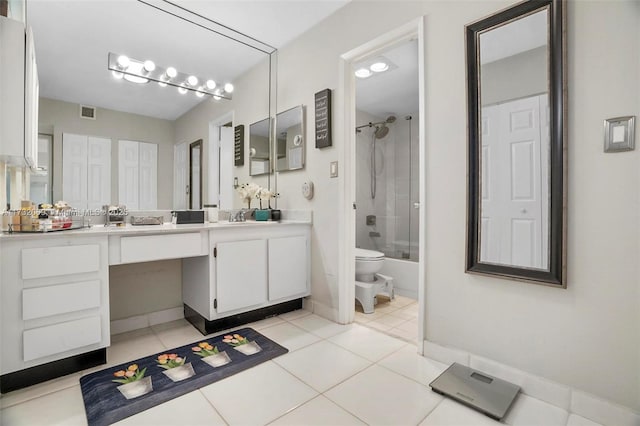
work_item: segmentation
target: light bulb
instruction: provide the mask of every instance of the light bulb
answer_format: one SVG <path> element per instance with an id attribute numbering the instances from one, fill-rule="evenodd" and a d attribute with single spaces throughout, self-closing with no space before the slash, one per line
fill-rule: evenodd
<path id="1" fill-rule="evenodd" d="M 217 101 L 221 99 L 221 97 L 216 95 L 215 96 L 214 94 L 213 99 Z"/>
<path id="2" fill-rule="evenodd" d="M 159 80 L 158 85 L 162 87 L 166 87 L 168 85 L 164 82 L 160 81 Z"/>
<path id="3" fill-rule="evenodd" d="M 230 83 L 226 83 L 224 86 L 224 88 L 225 92 L 230 93 L 232 93 L 234 89 L 234 86 Z"/>
<path id="4" fill-rule="evenodd" d="M 187 82 L 192 87 L 197 85 L 198 83 L 198 78 L 192 75 L 188 77 Z"/>
<path id="5" fill-rule="evenodd" d="M 355 71 L 355 76 L 359 78 L 367 78 L 371 76 L 372 74 L 372 73 L 369 69 L 363 68 L 361 68 Z"/>
<path id="6" fill-rule="evenodd" d="M 179 93 L 182 94 L 186 94 L 188 90 L 182 86 L 178 88 Z"/>
<path id="7" fill-rule="evenodd" d="M 381 72 L 385 71 L 389 69 L 389 65 L 386 63 L 381 61 L 379 62 L 373 63 L 370 67 L 371 71 L 377 72 Z"/>
<path id="8" fill-rule="evenodd" d="M 151 72 L 155 70 L 156 66 L 154 62 L 150 60 L 146 60 L 144 63 L 144 68 L 147 72 Z"/>
<path id="9" fill-rule="evenodd" d="M 125 69 L 129 66 L 130 62 L 130 60 L 127 56 L 123 55 L 121 55 L 117 58 L 117 62 L 120 67 L 124 69 Z"/>
<path id="10" fill-rule="evenodd" d="M 196 92 L 196 96 L 200 98 L 204 96 L 206 94 L 200 90 L 199 90 L 197 91 Z"/>
<path id="11" fill-rule="evenodd" d="M 177 70 L 173 67 L 168 67 L 166 71 L 166 75 L 170 78 L 175 78 L 177 75 Z"/>
<path id="12" fill-rule="evenodd" d="M 216 82 L 213 80 L 207 80 L 206 83 L 206 87 L 210 90 L 211 90 L 215 89 L 216 85 Z"/>
<path id="13" fill-rule="evenodd" d="M 118 79 L 122 79 L 124 75 L 123 74 L 122 72 L 117 72 L 119 71 L 112 70 L 112 74 L 114 78 Z"/>

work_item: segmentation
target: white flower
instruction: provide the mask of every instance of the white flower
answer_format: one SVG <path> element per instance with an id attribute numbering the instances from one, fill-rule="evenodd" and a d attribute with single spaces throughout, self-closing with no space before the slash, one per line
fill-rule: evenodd
<path id="1" fill-rule="evenodd" d="M 276 198 L 276 193 L 270 190 L 264 188 L 263 187 L 259 193 L 258 192 L 258 197 L 260 200 L 267 201 L 271 199 Z"/>
<path id="2" fill-rule="evenodd" d="M 240 185 L 237 189 L 237 191 L 240 195 L 244 201 L 249 201 L 255 198 L 258 193 L 263 189 L 258 185 L 254 183 L 247 183 Z"/>

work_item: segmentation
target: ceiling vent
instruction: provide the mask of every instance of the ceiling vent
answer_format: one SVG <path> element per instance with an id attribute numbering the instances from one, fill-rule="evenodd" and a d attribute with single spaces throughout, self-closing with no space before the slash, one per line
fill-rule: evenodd
<path id="1" fill-rule="evenodd" d="M 96 119 L 96 108 L 90 106 L 80 105 L 80 117 L 82 118 L 94 120 Z"/>

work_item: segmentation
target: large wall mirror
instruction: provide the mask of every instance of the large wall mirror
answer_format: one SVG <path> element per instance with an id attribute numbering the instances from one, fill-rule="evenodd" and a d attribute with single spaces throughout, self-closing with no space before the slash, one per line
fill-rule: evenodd
<path id="1" fill-rule="evenodd" d="M 466 26 L 468 106 L 468 177 L 467 272 L 486 274 L 562 287 L 566 287 L 565 243 L 566 219 L 566 117 L 565 81 L 564 0 L 529 0 Z"/>
<path id="2" fill-rule="evenodd" d="M 276 128 L 275 147 L 276 171 L 283 172 L 281 171 L 295 170 L 304 168 L 305 153 L 304 120 L 304 106 L 297 106 L 276 115 Z"/>
<path id="3" fill-rule="evenodd" d="M 270 139 L 269 135 L 270 129 L 270 124 L 271 120 L 266 118 L 250 125 L 249 143 L 250 143 L 249 151 L 250 163 L 250 176 L 266 175 L 271 173 L 270 158 Z"/>
<path id="4" fill-rule="evenodd" d="M 119 194 L 129 185 L 119 178 L 119 141 L 125 140 L 149 143 L 157 146 L 156 168 L 159 172 L 153 186 L 157 188 L 157 209 L 170 209 L 178 205 L 187 207 L 189 143 L 203 138 L 200 149 L 191 150 L 205 160 L 197 165 L 204 180 L 215 173 L 209 173 L 209 145 L 208 124 L 200 125 L 202 121 L 212 119 L 211 115 L 197 114 L 187 117 L 190 111 L 212 102 L 221 114 L 240 106 L 228 99 L 247 89 L 235 80 L 257 66 L 256 79 L 264 78 L 264 90 L 252 92 L 253 113 L 258 117 L 269 116 L 271 112 L 269 83 L 273 74 L 270 70 L 269 55 L 273 48 L 260 46 L 258 40 L 236 39 L 228 28 L 221 32 L 206 16 L 215 17 L 216 5 L 203 2 L 185 6 L 197 8 L 197 15 L 171 2 L 122 1 L 116 4 L 106 1 L 54 2 L 28 0 L 27 22 L 33 29 L 40 84 L 40 133 L 52 134 L 51 170 L 54 202 L 61 199 L 72 201 L 64 184 L 67 173 L 64 166 L 64 135 L 78 135 L 112 141 L 110 148 L 102 151 L 99 159 L 84 158 L 82 166 L 86 170 L 97 162 L 102 166 L 103 175 L 93 169 L 79 186 L 86 187 L 83 196 L 96 201 L 97 205 L 124 203 Z M 127 56 L 129 65 L 117 63 L 124 70 L 148 72 L 149 80 L 108 69 L 110 53 Z M 197 189 L 205 191 L 194 202 L 194 208 L 211 201 L 206 179 Z M 89 176 L 97 176 L 107 189 L 96 196 Z M 185 144 L 183 157 L 179 165 L 174 164 L 174 148 L 176 144 Z M 139 61 L 153 60 L 153 71 L 141 69 Z M 224 83 L 236 84 L 234 94 Z M 178 185 L 174 180 L 174 174 L 181 177 Z M 81 208 L 82 204 L 74 203 L 74 207 Z M 153 77 L 162 79 L 159 84 Z"/>

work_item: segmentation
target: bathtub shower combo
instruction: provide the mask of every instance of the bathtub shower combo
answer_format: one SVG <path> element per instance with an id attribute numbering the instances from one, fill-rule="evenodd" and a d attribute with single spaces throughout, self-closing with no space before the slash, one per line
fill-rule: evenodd
<path id="1" fill-rule="evenodd" d="M 418 137 L 417 120 L 413 120 L 411 114 L 400 118 L 395 115 L 380 118 L 358 111 L 360 122 L 369 121 L 356 127 L 356 206 L 356 298 L 363 307 L 365 313 L 372 313 L 376 294 L 385 294 L 391 298 L 396 294 L 417 299 L 418 251 Z"/>

